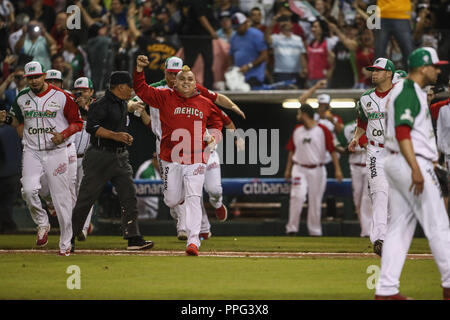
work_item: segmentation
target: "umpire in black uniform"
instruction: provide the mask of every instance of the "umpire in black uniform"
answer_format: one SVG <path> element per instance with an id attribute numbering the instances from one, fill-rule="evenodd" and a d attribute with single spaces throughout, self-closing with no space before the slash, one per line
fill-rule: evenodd
<path id="1" fill-rule="evenodd" d="M 126 132 L 129 123 L 127 105 L 127 100 L 131 98 L 132 88 L 132 79 L 129 73 L 124 71 L 118 71 L 111 74 L 109 88 L 103 97 L 92 104 L 89 109 L 88 113 L 86 129 L 90 136 L 90 145 L 83 159 L 83 168 L 84 172 L 76 204 L 73 210 L 72 222 L 73 228 L 72 251 L 74 251 L 74 239 L 82 233 L 82 229 L 90 209 L 101 193 L 105 185 L 109 180 L 113 184 L 117 191 L 122 212 L 122 220 L 123 238 L 128 240 L 128 250 L 138 250 L 149 249 L 153 247 L 153 241 L 145 241 L 140 234 L 137 222 L 137 200 L 132 178 L 132 170 L 129 160 L 128 146 L 132 144 L 134 138 Z"/>

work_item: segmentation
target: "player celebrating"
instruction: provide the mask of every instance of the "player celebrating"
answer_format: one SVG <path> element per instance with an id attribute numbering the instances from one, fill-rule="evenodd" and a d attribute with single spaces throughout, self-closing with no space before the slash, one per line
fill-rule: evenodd
<path id="1" fill-rule="evenodd" d="M 440 72 L 438 65 L 448 64 L 448 61 L 439 61 L 436 51 L 430 47 L 423 47 L 413 51 L 408 58 L 409 74 L 407 78 L 397 83 L 391 93 L 387 107 L 386 149 L 390 152 L 385 160 L 385 169 L 390 188 L 389 197 L 391 208 L 391 214 L 382 255 L 380 276 L 377 286 L 375 299 L 384 300 L 401 300 L 406 298 L 399 293 L 399 281 L 401 273 L 418 221 L 423 229 L 441 275 L 444 299 L 450 300 L 450 234 L 449 221 L 444 205 L 441 192 L 434 170 L 434 164 L 438 159 L 438 155 L 435 137 L 427 101 L 427 97 L 423 89 L 426 85 L 435 83 Z"/>
<path id="2" fill-rule="evenodd" d="M 350 152 L 354 152 L 363 134 L 366 134 L 369 142 L 367 146 L 367 165 L 368 171 L 370 195 L 372 202 L 372 226 L 370 234 L 370 241 L 372 242 L 374 252 L 381 257 L 383 243 L 385 236 L 388 218 L 388 184 L 384 172 L 384 160 L 386 153 L 384 146 L 385 116 L 385 108 L 389 93 L 393 87 L 392 80 L 393 74 L 395 70 L 394 64 L 390 60 L 383 58 L 378 58 L 372 66 L 366 67 L 367 70 L 372 71 L 372 82 L 377 86 L 365 92 L 357 103 L 358 116 L 357 117 L 357 128 L 353 139 L 350 143 L 348 148 Z"/>
<path id="3" fill-rule="evenodd" d="M 160 157 L 162 161 L 162 165 L 164 184 L 164 202 L 171 208 L 185 202 L 186 214 L 186 226 L 188 237 L 186 254 L 197 256 L 200 245 L 199 235 L 201 224 L 201 199 L 204 180 L 205 164 L 206 139 L 208 144 L 213 143 L 213 139 L 205 136 L 206 123 L 211 114 L 216 112 L 217 108 L 211 101 L 197 94 L 195 77 L 188 67 L 177 74 L 174 90 L 168 89 L 159 90 L 146 84 L 143 69 L 149 64 L 147 56 L 140 55 L 137 59 L 137 65 L 134 75 L 134 90 L 144 103 L 160 109 L 161 133 L 161 150 Z"/>
<path id="4" fill-rule="evenodd" d="M 71 98 L 63 91 L 45 82 L 45 73 L 42 65 L 38 62 L 33 61 L 25 64 L 25 74 L 29 87 L 20 92 L 12 108 L 13 115 L 0 114 L 0 121 L 17 127 L 23 125 L 23 140 L 24 148 L 23 157 L 22 184 L 26 203 L 33 219 L 38 226 L 37 242 L 43 245 L 47 244 L 48 232 L 50 228 L 47 214 L 43 209 L 38 195 L 40 187 L 40 181 L 41 175 L 45 174 L 48 182 L 52 199 L 58 218 L 60 229 L 59 255 L 66 256 L 70 255 L 72 231 L 71 219 L 72 207 L 72 201 L 67 201 L 67 197 L 70 193 L 68 170 L 68 155 L 66 139 L 82 128 L 82 123 L 77 106 Z"/>
<path id="5" fill-rule="evenodd" d="M 289 180 L 292 176 L 289 215 L 289 220 L 286 226 L 286 233 L 289 235 L 294 235 L 299 231 L 300 216 L 307 194 L 309 198 L 308 205 L 308 210 L 307 225 L 310 235 L 315 236 L 322 236 L 321 217 L 321 205 L 322 199 L 326 186 L 326 170 L 324 166 L 327 151 L 331 154 L 332 160 L 335 167 L 335 177 L 340 183 L 343 177 L 337 155 L 334 146 L 332 134 L 324 125 L 317 123 L 314 119 L 314 111 L 312 107 L 304 103 L 298 111 L 297 120 L 302 123 L 296 127 L 292 135 L 286 148 L 289 152 L 285 173 L 285 178 Z"/>

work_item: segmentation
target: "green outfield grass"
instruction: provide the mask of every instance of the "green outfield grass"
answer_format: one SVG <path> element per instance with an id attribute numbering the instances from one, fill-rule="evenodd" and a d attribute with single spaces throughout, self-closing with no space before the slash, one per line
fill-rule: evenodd
<path id="1" fill-rule="evenodd" d="M 43 254 L 6 253 L 0 254 L 0 299 L 168 299 L 172 300 L 235 299 L 239 300 L 266 299 L 284 300 L 297 299 L 373 299 L 374 289 L 367 289 L 367 280 L 372 274 L 367 274 L 367 267 L 380 264 L 380 258 L 250 258 L 163 256 L 140 256 L 136 255 L 116 256 L 75 254 L 68 257 L 56 256 L 58 237 L 52 234 L 48 247 Z M 201 251 L 261 251 L 350 252 L 370 252 L 368 239 L 346 238 L 236 237 L 214 237 L 202 244 Z M 401 282 L 401 292 L 417 299 L 441 299 L 440 276 L 433 259 L 406 260 Z M 84 243 L 77 243 L 79 249 L 124 249 L 127 243 L 119 237 L 92 236 Z M 0 249 L 32 249 L 34 242 L 34 235 L 15 235 L 11 236 L 0 236 Z M 184 250 L 185 243 L 173 237 L 147 237 L 155 241 L 155 250 Z M 66 281 L 69 276 L 66 272 L 69 265 L 78 265 L 81 271 L 81 290 L 67 290 Z M 428 246 L 425 239 L 414 239 L 411 253 L 429 253 Z"/>

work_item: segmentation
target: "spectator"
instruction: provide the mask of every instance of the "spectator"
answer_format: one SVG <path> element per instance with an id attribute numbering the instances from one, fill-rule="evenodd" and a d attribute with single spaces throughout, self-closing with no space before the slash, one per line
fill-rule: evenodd
<path id="1" fill-rule="evenodd" d="M 32 19 L 28 25 L 22 28 L 23 31 L 21 36 L 17 42 L 15 46 L 15 53 L 23 53 L 32 57 L 32 60 L 40 62 L 44 67 L 47 71 L 49 69 L 51 64 L 50 60 L 51 54 L 51 50 L 54 50 L 56 47 L 56 42 L 50 34 L 46 30 L 42 23 Z"/>
<path id="2" fill-rule="evenodd" d="M 2 59 L 8 54 L 9 50 L 8 35 L 9 37 L 8 31 L 8 27 L 4 17 L 0 15 L 0 59 Z"/>
<path id="3" fill-rule="evenodd" d="M 72 69 L 69 63 L 65 61 L 64 57 L 62 53 L 63 52 L 60 52 L 53 55 L 52 54 L 51 61 L 51 68 L 59 71 L 62 73 L 63 83 L 63 87 L 66 88 L 72 88 L 73 79 L 72 74 Z"/>
<path id="4" fill-rule="evenodd" d="M 94 21 L 95 22 L 100 22 L 101 19 L 107 12 L 102 0 L 87 0 L 88 4 L 86 10 L 86 11 L 89 15 Z"/>
<path id="5" fill-rule="evenodd" d="M 330 45 L 327 40 L 329 33 L 328 27 L 325 21 L 321 20 L 317 20 L 312 23 L 311 31 L 314 38 L 307 47 L 308 67 L 308 72 L 307 87 L 310 88 L 315 85 L 318 81 L 331 78 L 333 72 L 335 56 L 331 50 Z"/>
<path id="6" fill-rule="evenodd" d="M 236 7 L 232 5 L 231 0 L 219 0 L 219 6 L 216 12 L 215 16 L 218 21 L 223 13 L 226 12 L 230 16 L 231 16 L 240 10 Z"/>
<path id="7" fill-rule="evenodd" d="M 68 17 L 66 12 L 61 12 L 56 15 L 56 18 L 55 23 L 50 33 L 55 40 L 57 44 L 58 51 L 62 50 L 63 48 L 64 37 L 66 36 L 67 32 L 67 19 Z"/>
<path id="8" fill-rule="evenodd" d="M 167 35 L 171 36 L 171 35 L 175 34 L 177 27 L 176 22 L 171 19 L 169 10 L 164 6 L 159 6 L 155 11 L 156 24 L 160 26 L 160 27 L 163 31 L 165 35 Z"/>
<path id="9" fill-rule="evenodd" d="M 372 31 L 368 29 L 364 29 L 360 35 L 360 42 L 357 49 L 355 53 L 356 64 L 358 75 L 358 80 L 356 84 L 355 88 L 360 88 L 365 89 L 370 87 L 371 83 L 371 72 L 366 70 L 365 67 L 370 65 L 374 59 L 374 49 L 373 44 L 374 40 Z"/>
<path id="10" fill-rule="evenodd" d="M 91 79 L 93 83 L 95 92 L 105 89 L 105 81 L 109 76 L 112 66 L 112 61 L 113 57 L 112 52 L 112 39 L 108 35 L 108 29 L 106 25 L 100 22 L 97 22 L 89 27 L 89 38 L 87 44 L 87 53 L 89 64 L 91 67 L 92 74 Z"/>
<path id="11" fill-rule="evenodd" d="M 280 26 L 281 32 L 280 34 L 271 34 L 271 26 L 267 29 L 266 37 L 267 43 L 273 48 L 274 58 L 274 81 L 276 82 L 295 79 L 299 88 L 303 88 L 303 83 L 308 73 L 307 66 L 306 51 L 302 39 L 292 33 L 292 23 L 289 16 L 282 16 L 278 18 L 277 22 Z"/>
<path id="12" fill-rule="evenodd" d="M 184 61 L 186 65 L 193 66 L 198 56 L 201 55 L 204 63 L 204 74 L 203 76 L 204 86 L 208 88 L 212 88 L 213 82 L 213 75 L 212 71 L 213 59 L 213 54 L 212 39 L 218 39 L 218 35 L 212 26 L 213 24 L 213 13 L 210 2 L 209 0 L 184 0 L 182 5 L 183 19 L 181 26 L 181 34 L 180 38 L 184 49 L 185 58 Z"/>
<path id="13" fill-rule="evenodd" d="M 43 4 L 43 0 L 34 0 L 31 6 L 26 7 L 25 11 L 30 18 L 30 19 L 39 21 L 45 26 L 46 30 L 51 30 L 54 24 L 55 20 L 55 12 L 53 8 L 47 5 Z"/>
<path id="14" fill-rule="evenodd" d="M 295 17 L 289 6 L 289 2 L 286 1 L 280 2 L 274 7 L 275 9 L 275 14 L 272 19 L 272 23 L 275 23 L 271 32 L 277 34 L 281 32 L 281 30 L 279 24 L 275 21 L 281 16 L 286 16 L 290 17 L 292 22 L 293 22 L 293 27 L 292 32 L 296 35 L 301 37 L 304 42 L 306 41 L 306 37 L 304 32 L 301 26 L 295 21 Z"/>
<path id="15" fill-rule="evenodd" d="M 354 65 L 352 62 L 352 57 L 358 46 L 356 39 L 357 29 L 349 25 L 345 25 L 342 32 L 334 23 L 329 23 L 328 26 L 331 31 L 338 36 L 339 40 L 333 50 L 335 58 L 335 67 L 330 82 L 330 88 L 342 89 L 345 88 L 351 88 L 355 86 Z"/>
<path id="16" fill-rule="evenodd" d="M 407 58 L 412 51 L 412 40 L 410 23 L 411 15 L 411 0 L 400 0 L 396 1 L 378 0 L 377 5 L 380 9 L 380 28 L 375 30 L 375 53 L 374 58 L 385 57 L 387 45 L 392 34 L 399 44 L 402 53 L 403 61 L 403 68 L 407 68 Z"/>
<path id="17" fill-rule="evenodd" d="M 79 51 L 80 40 L 78 36 L 74 34 L 68 34 L 64 39 L 63 45 L 64 49 L 63 55 L 65 61 L 69 62 L 71 67 L 72 73 L 72 82 L 81 77 L 85 76 L 85 68 L 86 62 L 84 57 L 80 50 Z"/>
<path id="18" fill-rule="evenodd" d="M 23 66 L 16 66 L 13 73 L 9 74 L 8 78 L 0 85 L 0 99 L 5 101 L 5 104 L 8 110 L 14 102 L 19 92 L 27 86 L 25 77 L 24 76 L 24 71 Z"/>
<path id="19" fill-rule="evenodd" d="M 253 87 L 262 85 L 264 81 L 266 63 L 267 61 L 267 46 L 262 32 L 250 26 L 248 19 L 243 13 L 235 13 L 232 18 L 232 22 L 236 29 L 236 34 L 232 37 L 230 45 L 229 64 L 231 66 L 236 66 L 240 67 L 240 71 L 245 75 L 245 81 Z"/>
<path id="20" fill-rule="evenodd" d="M 15 12 L 14 7 L 9 0 L 0 0 L 0 16 L 3 17 L 5 22 L 8 26 L 15 22 Z"/>
<path id="21" fill-rule="evenodd" d="M 417 21 L 413 35 L 413 39 L 416 47 L 432 47 L 437 50 L 438 48 L 438 36 L 437 32 L 434 28 L 435 22 L 435 18 L 433 12 L 430 12 L 427 5 L 419 5 L 419 11 Z"/>
<path id="22" fill-rule="evenodd" d="M 262 24 L 262 13 L 260 8 L 259 7 L 255 7 L 253 8 L 252 8 L 249 15 L 249 19 L 252 27 L 259 30 L 264 33 L 266 30 L 266 26 Z"/>
<path id="23" fill-rule="evenodd" d="M 218 37 L 222 39 L 223 39 L 229 43 L 232 37 L 235 33 L 235 32 L 232 26 L 231 17 L 228 11 L 222 11 L 220 17 L 220 23 L 221 27 L 217 32 Z"/>
<path id="24" fill-rule="evenodd" d="M 9 45 L 12 51 L 15 52 L 15 46 L 18 41 L 22 35 L 23 33 L 23 27 L 27 25 L 28 24 L 30 20 L 28 16 L 26 14 L 22 13 L 16 16 L 15 22 L 13 25 L 12 30 L 15 30 L 9 36 Z"/>
<path id="25" fill-rule="evenodd" d="M 119 25 L 125 28 L 126 29 L 128 29 L 127 14 L 127 9 L 125 5 L 124 0 L 112 0 L 111 3 L 110 10 L 101 18 L 104 18 L 103 22 L 104 22 L 111 26 L 112 27 Z M 92 23 L 96 23 L 96 19 L 91 17 L 90 14 L 88 15 L 93 19 Z M 90 13 L 88 12 L 86 11 L 86 13 Z"/>

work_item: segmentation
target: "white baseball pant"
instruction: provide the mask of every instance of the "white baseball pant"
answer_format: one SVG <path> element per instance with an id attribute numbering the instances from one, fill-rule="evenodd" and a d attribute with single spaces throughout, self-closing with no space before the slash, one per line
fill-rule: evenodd
<path id="1" fill-rule="evenodd" d="M 71 248 L 72 228 L 72 201 L 67 201 L 67 197 L 71 194 L 70 189 L 68 154 L 67 148 L 62 148 L 46 151 L 42 151 L 32 150 L 25 147 L 23 154 L 22 182 L 23 190 L 23 195 L 34 221 L 39 227 L 45 227 L 49 226 L 48 216 L 42 206 L 39 195 L 41 175 L 45 174 L 47 179 L 53 204 L 55 208 L 60 228 L 60 241 L 59 243 L 60 251 L 65 251 Z"/>
<path id="2" fill-rule="evenodd" d="M 82 179 L 84 175 L 84 173 L 82 163 L 83 158 L 77 158 L 76 164 L 77 164 L 76 184 L 76 198 L 78 195 L 81 184 Z M 93 212 L 93 206 L 92 206 L 86 219 L 85 223 L 83 227 L 83 230 L 87 231 L 89 228 Z"/>
<path id="3" fill-rule="evenodd" d="M 424 232 L 441 275 L 441 287 L 450 288 L 450 232 L 449 221 L 442 198 L 442 193 L 434 171 L 432 162 L 420 157 L 416 157 L 424 180 L 424 186 L 423 193 L 418 196 L 414 196 L 413 191 L 409 190 L 411 183 L 411 170 L 404 157 L 400 153 L 387 156 L 385 170 L 390 187 L 389 194 L 389 199 L 392 210 L 382 252 L 380 276 L 375 294 L 384 296 L 397 294 L 399 290 L 401 272 L 415 231 L 417 222 L 419 222 Z"/>
<path id="4" fill-rule="evenodd" d="M 194 244 L 199 248 L 200 247 L 199 232 L 200 234 L 202 215 L 201 202 L 205 173 L 206 165 L 202 163 L 198 163 L 190 165 L 185 165 L 176 163 L 172 163 L 162 160 L 164 175 L 164 201 L 169 208 L 173 208 L 184 202 L 185 207 L 186 227 L 186 231 L 188 236 L 187 245 Z"/>
<path id="5" fill-rule="evenodd" d="M 369 236 L 370 234 L 372 219 L 372 214 L 371 201 L 369 196 L 368 183 L 367 171 L 366 167 L 354 164 L 350 164 L 350 170 L 352 182 L 353 199 L 354 203 L 358 216 L 360 222 L 361 230 L 360 236 L 363 237 Z"/>
<path id="6" fill-rule="evenodd" d="M 389 187 L 384 170 L 384 163 L 387 152 L 386 149 L 376 146 L 368 145 L 367 150 L 367 155 L 366 164 L 368 171 L 369 194 L 372 204 L 372 227 L 370 233 L 370 240 L 373 244 L 377 240 L 384 240 L 386 232 L 389 215 L 388 199 Z"/>
<path id="7" fill-rule="evenodd" d="M 308 195 L 308 207 L 307 226 L 310 235 L 315 236 L 322 236 L 321 215 L 321 205 L 326 186 L 326 170 L 324 166 L 318 166 L 314 168 L 308 168 L 295 164 L 292 166 L 292 179 L 290 196 L 289 219 L 286 228 L 286 233 L 294 232 L 298 232 L 299 228 L 301 212 L 307 195 Z"/>
<path id="8" fill-rule="evenodd" d="M 209 195 L 209 201 L 216 210 L 222 206 L 222 198 L 223 200 L 222 193 L 221 176 L 220 159 L 218 153 L 214 150 L 212 150 L 207 165 L 205 175 L 205 181 L 204 186 L 205 190 Z"/>

